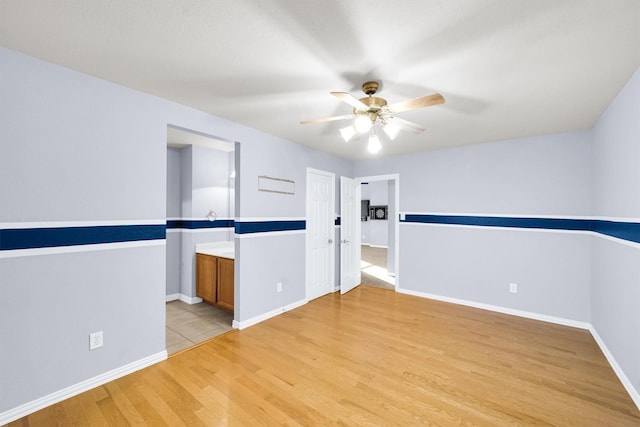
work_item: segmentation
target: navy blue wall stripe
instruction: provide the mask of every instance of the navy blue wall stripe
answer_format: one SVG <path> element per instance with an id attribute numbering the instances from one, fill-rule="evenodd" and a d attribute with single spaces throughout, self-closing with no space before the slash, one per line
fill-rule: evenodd
<path id="1" fill-rule="evenodd" d="M 223 220 L 217 220 L 213 221 L 203 220 L 168 220 L 166 225 L 167 229 L 189 229 L 193 230 L 196 229 L 219 228 L 234 228 L 234 220 L 230 219 L 225 219 Z"/>
<path id="2" fill-rule="evenodd" d="M 546 229 L 582 231 L 591 231 L 629 241 L 640 243 L 640 223 L 635 223 L 588 219 L 542 218 L 525 218 L 478 216 L 441 215 L 419 214 L 406 214 L 401 222 L 414 223 L 442 224 L 518 228 Z"/>
<path id="3" fill-rule="evenodd" d="M 633 242 L 640 243 L 640 223 L 619 222 L 602 220 L 592 220 L 592 231 L 602 234 Z"/>
<path id="4" fill-rule="evenodd" d="M 217 220 L 212 222 L 205 220 L 169 220 L 166 225 L 124 225 L 102 226 L 36 228 L 18 229 L 0 229 L 0 250 L 10 250 L 80 245 L 166 239 L 166 229 L 190 229 L 223 228 L 235 227 L 235 233 L 242 234 L 298 230 L 305 230 L 306 220 L 239 222 L 231 220 Z M 421 223 L 520 228 L 590 231 L 640 244 L 640 223 L 589 219 L 531 218 L 440 215 L 407 214 L 401 222 L 410 223 Z M 340 217 L 335 222 L 340 225 Z"/>
<path id="5" fill-rule="evenodd" d="M 404 222 L 414 222 L 440 224 L 470 225 L 475 226 L 508 227 L 571 230 L 591 231 L 591 220 L 573 219 L 539 218 L 490 217 L 488 216 L 468 216 L 434 215 L 406 214 Z"/>
<path id="6" fill-rule="evenodd" d="M 9 250 L 81 245 L 148 240 L 166 239 L 166 228 L 164 224 L 158 225 L 129 225 L 97 226 L 45 228 L 9 229 L 0 229 L 0 250 Z"/>
<path id="7" fill-rule="evenodd" d="M 246 234 L 262 232 L 288 231 L 293 230 L 304 230 L 306 227 L 306 220 L 291 220 L 287 221 L 268 221 L 246 222 L 235 222 L 235 234 Z"/>

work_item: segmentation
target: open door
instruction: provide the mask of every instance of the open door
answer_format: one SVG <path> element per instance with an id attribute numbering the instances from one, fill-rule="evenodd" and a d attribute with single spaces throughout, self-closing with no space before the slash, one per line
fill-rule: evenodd
<path id="1" fill-rule="evenodd" d="M 306 214 L 307 218 L 306 227 L 306 296 L 309 301 L 329 293 L 335 289 L 335 245 L 333 241 L 335 237 L 335 174 L 307 168 L 307 203 Z"/>
<path id="2" fill-rule="evenodd" d="M 360 259 L 361 257 L 361 238 L 360 207 L 361 191 L 360 184 L 353 179 L 341 177 L 340 195 L 341 213 L 340 264 L 340 293 L 344 294 L 359 285 L 361 281 Z"/>

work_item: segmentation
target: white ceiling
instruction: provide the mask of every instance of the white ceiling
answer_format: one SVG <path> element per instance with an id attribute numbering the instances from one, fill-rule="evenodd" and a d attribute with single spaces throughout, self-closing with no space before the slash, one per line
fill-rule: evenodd
<path id="1" fill-rule="evenodd" d="M 421 135 L 402 133 L 394 142 L 386 142 L 376 157 L 467 144 L 590 128 L 640 64 L 640 0 L 403 0 L 393 1 L 331 0 L 106 0 L 1 0 L 0 5 L 0 45 L 101 78 L 181 103 L 314 148 L 354 159 L 369 157 L 364 139 L 345 144 L 337 131 L 345 122 L 300 126 L 300 120 L 351 113 L 351 107 L 330 96 L 329 91 L 348 91 L 361 98 L 360 85 L 367 80 L 382 81 L 380 95 L 392 103 L 437 92 L 445 96 L 446 104 L 403 113 L 398 116 L 426 127 Z"/>

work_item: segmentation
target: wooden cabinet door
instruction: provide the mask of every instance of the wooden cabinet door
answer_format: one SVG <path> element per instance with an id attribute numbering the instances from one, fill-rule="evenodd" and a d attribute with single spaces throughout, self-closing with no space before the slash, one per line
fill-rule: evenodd
<path id="1" fill-rule="evenodd" d="M 212 304 L 216 302 L 216 291 L 217 269 L 217 257 L 201 254 L 196 254 L 196 295 L 206 301 Z"/>
<path id="2" fill-rule="evenodd" d="M 217 305 L 222 308 L 233 311 L 234 307 L 234 260 L 225 258 L 218 258 L 217 281 Z"/>

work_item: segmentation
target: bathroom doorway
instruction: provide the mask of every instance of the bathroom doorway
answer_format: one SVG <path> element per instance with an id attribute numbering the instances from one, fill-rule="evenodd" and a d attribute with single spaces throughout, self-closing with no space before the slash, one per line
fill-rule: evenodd
<path id="1" fill-rule="evenodd" d="M 225 246 L 224 256 L 234 262 L 235 253 L 234 248 L 235 186 L 235 143 L 198 132 L 169 125 L 167 129 L 167 222 L 166 245 L 166 347 L 169 355 L 231 330 L 233 319 L 233 307 L 224 309 L 204 301 L 199 297 L 196 288 L 196 253 L 210 251 L 212 247 Z M 235 281 L 231 277 L 231 288 Z"/>

